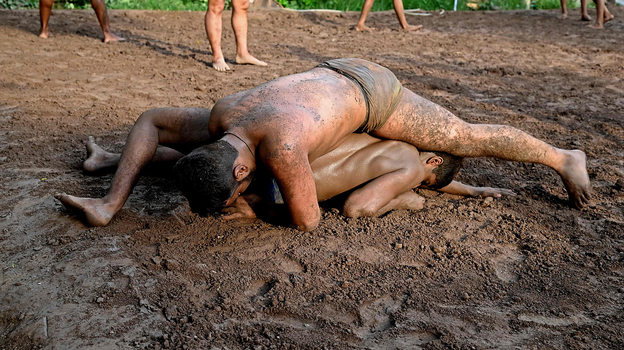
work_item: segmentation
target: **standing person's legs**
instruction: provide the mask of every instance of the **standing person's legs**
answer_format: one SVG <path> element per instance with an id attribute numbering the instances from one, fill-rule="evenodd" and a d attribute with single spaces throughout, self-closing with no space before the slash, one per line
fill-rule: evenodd
<path id="1" fill-rule="evenodd" d="M 225 0 L 209 0 L 208 7 L 205 19 L 205 26 L 213 56 L 213 68 L 219 71 L 225 71 L 230 69 L 230 68 L 225 61 L 221 48 L 222 22 L 222 14 L 225 4 Z"/>
<path id="2" fill-rule="evenodd" d="M 591 21 L 591 17 L 588 15 L 587 8 L 587 1 L 589 0 L 580 0 L 581 4 L 582 17 L 581 18 L 582 21 Z"/>
<path id="3" fill-rule="evenodd" d="M 407 23 L 404 11 L 402 0 L 393 0 L 393 4 L 395 12 L 396 15 L 398 19 L 403 30 L 408 31 L 413 31 L 418 30 L 422 28 L 422 25 L 414 26 L 410 25 Z"/>
<path id="4" fill-rule="evenodd" d="M 120 41 L 124 41 L 125 39 L 114 34 L 110 31 L 109 22 L 109 18 L 107 12 L 106 6 L 104 0 L 91 0 L 91 4 L 95 12 L 103 32 L 104 36 L 104 42 Z"/>
<path id="5" fill-rule="evenodd" d="M 590 198 L 590 185 L 586 166 L 585 155 L 582 151 L 558 149 L 515 128 L 503 125 L 473 124 L 466 123 L 442 107 L 404 88 L 402 99 L 396 110 L 381 129 L 373 133 L 380 137 L 408 142 L 420 149 L 446 152 L 461 157 L 493 157 L 513 161 L 539 163 L 549 166 L 558 172 L 565 184 L 571 201 L 578 208 L 585 206 Z"/>
<path id="6" fill-rule="evenodd" d="M 559 19 L 566 19 L 567 17 L 567 0 L 560 0 L 561 10 L 561 14 L 559 17 Z"/>
<path id="7" fill-rule="evenodd" d="M 85 214 L 89 223 L 94 226 L 105 226 L 123 206 L 131 192 L 137 180 L 142 169 L 153 160 L 159 145 L 173 147 L 177 149 L 191 149 L 210 142 L 210 136 L 208 132 L 208 126 L 210 110 L 201 109 L 163 108 L 146 111 L 138 119 L 129 134 L 125 146 L 118 163 L 118 167 L 108 192 L 103 198 L 83 198 L 62 194 L 56 196 L 65 206 L 80 210 Z"/>
<path id="8" fill-rule="evenodd" d="M 370 28 L 365 25 L 365 22 L 368 15 L 373 5 L 375 0 L 365 0 L 360 16 L 359 20 L 355 28 L 357 32 L 358 31 L 368 31 L 373 29 L 375 28 Z"/>
<path id="9" fill-rule="evenodd" d="M 48 25 L 51 12 L 51 9 L 53 5 L 54 0 L 40 0 L 39 8 L 40 10 L 40 21 L 41 25 L 39 37 L 44 38 L 49 38 L 49 27 Z"/>
<path id="10" fill-rule="evenodd" d="M 596 5 L 596 20 L 595 24 L 588 26 L 595 29 L 602 29 L 604 24 L 605 7 L 604 0 L 593 0 Z"/>
<path id="11" fill-rule="evenodd" d="M 232 0 L 232 7 L 233 9 L 231 21 L 232 26 L 235 36 L 237 48 L 236 62 L 239 64 L 251 64 L 261 66 L 265 66 L 268 64 L 259 60 L 249 53 L 247 43 L 248 25 L 247 16 L 247 12 L 249 5 L 249 0 Z"/>

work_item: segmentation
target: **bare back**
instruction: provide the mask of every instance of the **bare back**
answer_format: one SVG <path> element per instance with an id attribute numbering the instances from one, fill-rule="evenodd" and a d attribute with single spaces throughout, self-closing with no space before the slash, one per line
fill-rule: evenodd
<path id="1" fill-rule="evenodd" d="M 282 77 L 258 86 L 250 90 L 240 92 L 224 98 L 217 102 L 212 111 L 209 127 L 211 135 L 221 135 L 225 130 L 232 131 L 243 129 L 252 138 L 259 140 L 258 149 L 263 159 L 272 158 L 276 151 L 297 147 L 297 152 L 304 152 L 310 162 L 333 149 L 362 124 L 366 116 L 366 106 L 361 92 L 357 85 L 343 76 L 327 69 L 317 68 L 303 73 Z"/>

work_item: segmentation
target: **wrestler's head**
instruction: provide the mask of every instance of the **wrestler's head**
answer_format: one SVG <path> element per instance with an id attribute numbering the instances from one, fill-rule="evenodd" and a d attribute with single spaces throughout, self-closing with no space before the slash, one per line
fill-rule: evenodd
<path id="1" fill-rule="evenodd" d="M 454 156 L 454 155 L 443 152 L 420 151 L 420 158 L 427 172 L 425 178 L 421 184 L 420 187 L 432 189 L 439 189 L 449 185 L 462 167 L 463 157 Z"/>
<path id="2" fill-rule="evenodd" d="M 240 153 L 231 144 L 222 140 L 220 140 L 205 146 L 199 147 L 180 159 L 174 167 L 174 174 L 178 186 L 189 202 L 191 210 L 201 215 L 206 215 L 220 210 L 224 207 L 232 204 L 238 197 L 240 193 L 244 192 L 249 185 L 253 176 L 253 170 L 237 161 Z"/>

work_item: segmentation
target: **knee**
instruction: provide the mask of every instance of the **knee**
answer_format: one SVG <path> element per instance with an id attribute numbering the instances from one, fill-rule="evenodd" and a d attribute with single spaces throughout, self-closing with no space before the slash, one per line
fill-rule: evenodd
<path id="1" fill-rule="evenodd" d="M 246 12 L 248 9 L 250 5 L 250 1 L 248 0 L 233 0 L 232 3 L 233 11 L 236 12 Z"/>
<path id="2" fill-rule="evenodd" d="M 375 216 L 376 212 L 371 206 L 366 205 L 366 203 L 359 203 L 355 201 L 351 200 L 346 200 L 343 209 L 343 215 L 347 217 L 353 218 L 364 217 L 371 217 Z"/>
<path id="3" fill-rule="evenodd" d="M 225 6 L 225 0 L 209 0 L 208 7 L 208 12 L 213 13 L 211 14 L 216 14 L 220 15 L 223 11 Z"/>
<path id="4" fill-rule="evenodd" d="M 157 108 L 155 109 L 151 109 L 143 112 L 139 117 L 135 123 L 136 124 L 149 124 L 156 125 L 158 118 L 159 115 L 162 115 L 163 108 Z"/>

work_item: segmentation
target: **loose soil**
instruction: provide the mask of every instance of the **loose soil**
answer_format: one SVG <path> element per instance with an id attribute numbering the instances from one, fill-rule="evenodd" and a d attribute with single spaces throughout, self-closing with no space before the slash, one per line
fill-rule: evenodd
<path id="1" fill-rule="evenodd" d="M 337 14 L 254 11 L 249 15 L 251 53 L 270 64 L 265 68 L 232 64 L 232 72 L 219 73 L 210 68 L 211 57 L 201 12 L 110 11 L 112 29 L 129 41 L 104 45 L 93 11 L 53 11 L 50 40 L 38 39 L 38 11 L 0 11 L 0 345 L 0 349 L 128 349 L 132 348 L 233 349 L 483 349 L 487 348 L 580 349 L 622 348 L 624 343 L 624 44 L 624 9 L 612 7 L 616 19 L 603 30 L 588 29 L 575 9 L 566 21 L 557 20 L 558 11 L 469 12 L 407 17 L 412 24 L 423 24 L 423 31 L 402 33 L 392 13 L 372 14 L 367 23 L 378 30 L 369 34 L 352 31 L 358 13 Z M 225 222 L 217 217 L 203 218 L 190 213 L 184 199 L 166 178 L 143 176 L 126 205 L 106 228 L 89 228 L 51 196 L 58 191 L 93 197 L 105 195 L 112 175 L 88 176 L 81 171 L 86 138 L 92 134 L 105 149 L 120 151 L 129 130 L 142 111 L 159 106 L 210 107 L 220 98 L 281 76 L 307 70 L 322 61 L 339 57 L 361 57 L 391 68 L 406 87 L 438 103 L 469 122 L 513 125 L 562 148 L 579 148 L 587 152 L 594 197 L 588 209 L 580 211 L 568 207 L 565 189 L 556 173 L 545 166 L 484 159 L 468 160 L 459 178 L 468 184 L 510 188 L 520 193 L 518 197 L 489 200 L 458 197 L 420 190 L 428 202 L 421 212 L 395 211 L 380 218 L 346 219 L 336 209 L 324 208 L 320 227 L 309 234 L 263 222 Z M 231 61 L 236 54 L 228 11 L 224 15 L 223 51 Z"/>

